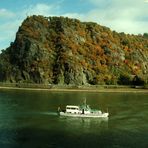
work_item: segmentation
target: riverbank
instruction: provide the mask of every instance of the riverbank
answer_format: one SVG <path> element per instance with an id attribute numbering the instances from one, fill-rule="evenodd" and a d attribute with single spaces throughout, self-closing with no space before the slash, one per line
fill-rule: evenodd
<path id="1" fill-rule="evenodd" d="M 1 91 L 2 89 L 17 90 L 24 90 L 39 91 L 50 91 L 65 92 L 71 92 L 69 91 L 74 92 L 74 91 L 77 92 L 115 92 L 113 93 L 120 92 L 128 92 L 126 93 L 131 92 L 138 93 L 143 92 L 148 93 L 148 90 L 146 89 L 131 89 L 133 88 L 127 89 L 118 89 L 120 88 L 116 89 L 47 89 L 33 88 L 23 88 L 9 87 L 2 87 L 0 86 Z"/>
<path id="2" fill-rule="evenodd" d="M 4 89 L 19 90 L 25 90 L 42 91 L 61 91 L 63 92 L 70 91 L 74 92 L 72 91 L 87 92 L 144 92 L 148 93 L 148 88 L 144 87 L 136 86 L 129 86 L 113 85 L 94 85 L 82 86 L 66 85 L 53 85 L 37 84 L 26 84 L 10 83 L 0 83 L 0 89 Z"/>

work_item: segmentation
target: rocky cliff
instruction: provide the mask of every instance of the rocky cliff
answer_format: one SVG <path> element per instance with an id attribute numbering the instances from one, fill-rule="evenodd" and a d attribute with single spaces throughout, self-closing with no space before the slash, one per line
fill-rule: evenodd
<path id="1" fill-rule="evenodd" d="M 116 84 L 131 85 L 129 84 L 142 85 L 148 83 L 148 41 L 147 34 L 136 36 L 112 31 L 108 28 L 91 22 L 81 22 L 76 19 L 72 19 L 61 17 L 30 16 L 25 19 L 17 31 L 15 41 L 11 43 L 9 47 L 0 54 L 0 81 L 5 82 L 33 83 L 56 84 L 64 84 L 85 85 L 90 84 L 94 85 L 101 84 Z"/>

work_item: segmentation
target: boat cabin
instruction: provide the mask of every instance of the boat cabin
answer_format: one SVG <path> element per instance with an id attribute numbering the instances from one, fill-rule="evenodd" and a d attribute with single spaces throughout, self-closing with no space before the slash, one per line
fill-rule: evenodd
<path id="1" fill-rule="evenodd" d="M 80 112 L 79 107 L 80 106 L 67 105 L 66 108 L 66 112 L 69 113 L 75 113 L 75 114 Z"/>

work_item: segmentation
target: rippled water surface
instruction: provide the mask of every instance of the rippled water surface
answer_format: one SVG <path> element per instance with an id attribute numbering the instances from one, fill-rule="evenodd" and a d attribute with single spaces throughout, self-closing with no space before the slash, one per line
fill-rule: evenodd
<path id="1" fill-rule="evenodd" d="M 148 92 L 142 93 L 101 93 L 79 92 L 52 92 L 42 91 L 4 90 L 0 90 L 0 148 L 74 148 L 78 147 L 85 148 L 147 148 L 148 146 Z M 56 113 L 58 106 L 64 108 L 67 104 L 78 105 L 82 102 L 84 97 L 87 98 L 87 103 L 93 108 L 99 108 L 103 111 L 109 110 L 110 116 L 108 119 L 101 119 L 79 118 L 65 118 L 59 117 Z"/>

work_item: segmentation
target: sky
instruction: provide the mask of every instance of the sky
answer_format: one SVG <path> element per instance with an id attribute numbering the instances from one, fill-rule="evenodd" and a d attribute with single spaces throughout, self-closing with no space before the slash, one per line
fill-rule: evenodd
<path id="1" fill-rule="evenodd" d="M 76 18 L 82 21 L 89 22 L 96 22 L 101 25 L 109 27 L 112 30 L 119 32 L 124 32 L 130 34 L 139 34 L 148 33 L 148 0 L 0 0 L 0 50 L 5 48 L 9 46 L 11 42 L 15 41 L 15 36 L 19 26 L 21 25 L 24 19 L 28 16 L 34 15 L 55 16 L 64 16 L 72 18 Z"/>

